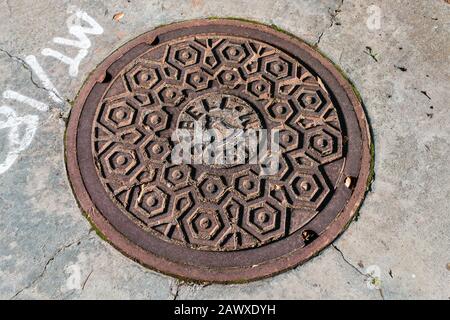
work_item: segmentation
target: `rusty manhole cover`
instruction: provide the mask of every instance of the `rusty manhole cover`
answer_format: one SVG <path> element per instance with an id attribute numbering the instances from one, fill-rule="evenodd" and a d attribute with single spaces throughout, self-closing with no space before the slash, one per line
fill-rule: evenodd
<path id="1" fill-rule="evenodd" d="M 245 22 L 215 20 L 211 21 L 194 21 L 162 27 L 136 39 L 107 58 L 89 78 L 80 93 L 70 119 L 67 137 L 68 170 L 75 194 L 89 218 L 111 243 L 128 256 L 151 268 L 179 277 L 204 281 L 233 282 L 262 278 L 296 266 L 310 258 L 332 242 L 351 220 L 363 198 L 369 174 L 370 160 L 368 126 L 361 106 L 348 83 L 329 62 L 304 43 L 270 28 Z M 279 147 L 256 159 L 252 157 L 254 149 L 247 146 L 235 153 L 222 153 L 227 162 L 201 162 L 201 156 L 209 145 L 203 141 L 184 152 L 195 158 L 191 163 L 173 161 L 174 151 L 182 140 L 180 132 L 195 134 L 199 123 L 203 129 L 221 132 L 279 132 Z M 266 143 L 275 146 L 275 140 Z"/>

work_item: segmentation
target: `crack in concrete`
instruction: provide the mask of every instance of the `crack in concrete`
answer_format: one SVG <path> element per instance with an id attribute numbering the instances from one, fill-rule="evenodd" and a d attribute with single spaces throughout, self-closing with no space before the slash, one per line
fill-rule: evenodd
<path id="1" fill-rule="evenodd" d="M 378 57 L 377 59 L 378 54 L 374 52 L 372 48 L 368 46 L 366 46 L 366 50 L 362 51 L 370 57 L 376 62 L 378 62 Z"/>
<path id="2" fill-rule="evenodd" d="M 333 244 L 334 245 L 332 245 L 335 250 L 339 252 L 340 255 L 344 261 L 345 262 L 350 266 L 358 273 L 363 276 L 366 277 L 367 275 L 363 272 L 356 266 L 354 265 L 348 260 L 347 259 L 343 253 L 337 246 Z"/>
<path id="3" fill-rule="evenodd" d="M 35 286 L 38 282 L 40 280 L 43 278 L 46 272 L 49 265 L 62 253 L 69 248 L 75 245 L 79 245 L 84 239 L 89 237 L 90 233 L 90 231 L 88 234 L 83 236 L 83 237 L 61 247 L 57 250 L 55 252 L 46 262 L 40 274 L 27 285 L 15 293 L 9 300 L 13 300 L 26 290 L 30 289 Z M 88 279 L 84 281 L 87 282 Z"/>
<path id="4" fill-rule="evenodd" d="M 2 52 L 8 56 L 9 58 L 18 63 L 22 65 L 30 74 L 30 80 L 35 87 L 48 93 L 52 93 L 53 94 L 62 101 L 68 102 L 70 101 L 68 98 L 62 97 L 59 93 L 54 90 L 50 90 L 38 84 L 34 78 L 34 75 L 33 70 L 29 64 L 23 59 L 10 53 L 10 52 L 2 48 L 0 48 L 0 52 Z"/>
<path id="5" fill-rule="evenodd" d="M 183 284 L 182 281 L 175 279 L 172 284 L 170 288 L 170 293 L 172 297 L 172 301 L 173 299 L 174 301 L 178 299 L 180 288 L 181 288 Z"/>
<path id="6" fill-rule="evenodd" d="M 344 254 L 336 245 L 332 244 L 332 246 L 340 255 L 345 263 L 348 265 L 359 274 L 365 278 L 367 280 L 373 281 L 377 279 L 376 278 L 369 274 L 365 273 L 362 271 L 356 266 L 349 261 Z M 385 300 L 384 294 L 381 287 L 377 289 L 378 290 L 382 300 Z"/>
<path id="7" fill-rule="evenodd" d="M 81 291 L 84 291 L 85 287 L 91 276 L 94 271 L 95 270 L 91 270 L 89 274 L 87 276 L 83 282 L 81 289 Z"/>
<path id="8" fill-rule="evenodd" d="M 340 2 L 335 10 L 333 11 L 332 12 L 330 7 L 328 10 L 328 11 L 330 18 L 330 24 L 319 34 L 318 38 L 314 44 L 315 47 L 317 47 L 320 43 L 324 34 L 336 24 L 336 19 L 339 14 L 344 3 L 344 0 L 340 0 Z"/>

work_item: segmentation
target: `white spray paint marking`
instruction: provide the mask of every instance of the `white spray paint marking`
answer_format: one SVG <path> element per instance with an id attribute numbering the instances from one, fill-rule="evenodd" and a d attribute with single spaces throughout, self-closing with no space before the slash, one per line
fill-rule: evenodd
<path id="1" fill-rule="evenodd" d="M 57 37 L 53 39 L 54 43 L 75 47 L 81 49 L 88 49 L 91 47 L 91 43 L 90 39 L 85 34 L 95 35 L 99 35 L 104 32 L 103 28 L 91 17 L 85 12 L 77 10 L 73 15 L 68 18 L 67 23 L 68 28 L 70 33 L 78 38 L 78 40 L 72 40 L 64 38 Z M 88 28 L 80 26 L 83 22 L 83 21 L 87 22 L 91 26 Z"/>
<path id="2" fill-rule="evenodd" d="M 58 103 L 62 103 L 65 102 L 61 99 L 59 94 L 56 88 L 53 84 L 52 82 L 37 60 L 35 56 L 31 55 L 25 58 L 26 63 L 30 66 L 36 75 L 40 80 L 41 81 L 43 86 L 49 93 L 49 97 L 54 101 Z"/>
<path id="3" fill-rule="evenodd" d="M 70 274 L 66 281 L 66 286 L 68 290 L 80 290 L 82 289 L 81 278 L 81 269 L 79 265 L 78 264 L 74 264 L 65 268 L 66 273 Z"/>
<path id="4" fill-rule="evenodd" d="M 21 152 L 28 148 L 32 141 L 37 130 L 39 118 L 37 115 L 27 115 L 22 117 L 18 117 L 14 110 L 8 106 L 2 106 L 0 109 L 0 130 L 5 129 L 10 130 L 6 136 L 6 143 L 5 152 L 6 156 L 0 166 L 0 175 L 6 172 L 15 162 Z M 43 56 L 51 56 L 69 65 L 69 75 L 73 77 L 77 76 L 81 60 L 88 55 L 88 50 L 91 46 L 91 42 L 86 35 L 99 35 L 104 32 L 103 28 L 90 16 L 86 12 L 76 9 L 72 15 L 68 18 L 67 23 L 70 33 L 75 36 L 78 40 L 72 40 L 58 37 L 53 39 L 53 43 L 80 48 L 78 55 L 72 59 L 54 50 L 47 48 L 42 51 Z M 65 103 L 58 91 L 34 55 L 30 55 L 25 58 L 25 61 L 39 79 L 44 89 L 48 91 L 49 98 L 60 105 Z M 49 105 L 11 90 L 7 90 L 2 93 L 3 98 L 16 101 L 27 105 L 39 111 L 44 112 L 49 111 Z M 82 27 L 83 21 L 89 24 L 91 27 Z"/>
<path id="5" fill-rule="evenodd" d="M 372 266 L 367 267 L 365 271 L 366 275 L 368 275 L 368 277 L 366 281 L 367 288 L 372 290 L 376 289 L 377 290 L 381 288 L 381 270 L 379 266 L 375 265 L 370 265 Z"/>
<path id="6" fill-rule="evenodd" d="M 372 31 L 381 29 L 381 26 L 382 12 L 381 8 L 375 5 L 372 5 L 367 8 L 367 12 L 369 16 L 366 21 L 366 26 L 367 24 L 368 29 Z"/>
<path id="7" fill-rule="evenodd" d="M 40 111 L 45 112 L 49 110 L 49 106 L 46 104 L 29 97 L 23 95 L 17 92 L 10 90 L 6 90 L 3 94 L 3 98 L 8 99 L 15 100 L 21 103 L 23 103 L 32 107 Z"/>
<path id="8" fill-rule="evenodd" d="M 31 143 L 38 126 L 39 117 L 35 115 L 27 115 L 23 117 L 18 117 L 15 111 L 10 106 L 0 106 L 0 129 L 9 129 L 8 138 L 8 151 L 4 160 L 0 165 L 0 174 L 2 174 L 8 170 L 14 163 L 17 159 L 20 153 L 26 149 Z"/>
<path id="9" fill-rule="evenodd" d="M 88 52 L 85 48 L 80 50 L 75 58 L 70 58 L 63 54 L 59 52 L 52 49 L 47 48 L 42 51 L 42 54 L 46 56 L 50 56 L 61 61 L 62 62 L 68 65 L 69 65 L 69 75 L 75 78 L 78 74 L 80 62 L 87 56 Z"/>
<path id="10" fill-rule="evenodd" d="M 87 34 L 94 35 L 99 35 L 104 32 L 103 28 L 92 18 L 85 12 L 81 11 L 76 11 L 67 21 L 68 28 L 70 33 L 75 36 L 78 40 L 74 40 L 57 37 L 53 39 L 53 43 L 74 47 L 80 49 L 76 57 L 75 58 L 71 58 L 57 51 L 50 48 L 46 48 L 42 50 L 42 54 L 59 60 L 65 64 L 69 65 L 69 76 L 75 77 L 78 75 L 80 63 L 88 54 L 88 50 L 92 45 L 90 40 L 87 36 Z M 81 26 L 83 21 L 89 24 L 89 28 Z"/>

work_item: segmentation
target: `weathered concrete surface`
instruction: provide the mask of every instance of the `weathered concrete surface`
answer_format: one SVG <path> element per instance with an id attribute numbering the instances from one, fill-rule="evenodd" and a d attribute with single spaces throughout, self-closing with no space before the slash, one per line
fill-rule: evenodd
<path id="1" fill-rule="evenodd" d="M 349 0 L 259 1 L 253 6 L 250 1 L 188 1 L 170 0 L 92 1 L 22 0 L 0 2 L 0 91 L 14 90 L 50 105 L 49 111 L 43 112 L 9 99 L 3 99 L 1 105 L 11 106 L 18 116 L 35 115 L 39 118 L 37 131 L 30 146 L 21 153 L 11 168 L 0 176 L 0 298 L 130 299 L 217 298 L 254 298 L 321 299 L 343 298 L 376 299 L 450 299 L 450 271 L 447 265 L 450 261 L 450 173 L 448 162 L 450 158 L 450 6 L 442 0 L 418 1 L 367 1 Z M 90 71 L 112 51 L 132 38 L 161 24 L 211 16 L 239 17 L 276 25 L 313 44 L 339 65 L 354 83 L 364 100 L 373 130 L 376 149 L 376 180 L 362 208 L 360 217 L 333 246 L 311 261 L 297 269 L 269 279 L 248 284 L 227 286 L 211 285 L 205 287 L 182 284 L 173 279 L 148 270 L 127 259 L 98 237 L 80 213 L 66 177 L 63 150 L 65 119 L 71 103 L 58 104 L 52 101 L 36 75 L 31 78 L 29 67 L 20 60 L 31 54 L 35 55 L 64 100 L 72 101 Z M 39 53 L 44 47 L 53 48 L 73 57 L 79 50 L 51 43 L 54 37 L 72 38 L 65 24 L 74 7 L 84 10 L 104 28 L 104 34 L 88 36 L 92 43 L 76 77 L 69 76 L 67 65 Z M 380 29 L 367 28 L 367 20 L 374 11 L 367 11 L 372 4 L 381 9 Z M 9 152 L 8 127 L 0 130 L 0 164 Z M 118 11 L 125 14 L 120 23 L 111 19 Z M 378 268 L 381 275 L 367 276 L 367 272 Z"/>

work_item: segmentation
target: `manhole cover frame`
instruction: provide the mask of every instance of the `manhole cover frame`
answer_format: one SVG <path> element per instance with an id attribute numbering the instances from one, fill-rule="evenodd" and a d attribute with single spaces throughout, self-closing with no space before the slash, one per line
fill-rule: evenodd
<path id="1" fill-rule="evenodd" d="M 364 110 L 351 85 L 330 61 L 301 40 L 264 25 L 236 20 L 216 19 L 214 20 L 196 20 L 178 23 L 157 28 L 136 38 L 114 52 L 99 65 L 86 81 L 79 93 L 71 112 L 66 134 L 66 161 L 68 174 L 73 191 L 82 210 L 97 231 L 110 243 L 125 255 L 151 269 L 176 277 L 194 281 L 227 283 L 249 281 L 265 278 L 293 268 L 304 263 L 330 245 L 347 227 L 357 213 L 365 195 L 371 174 L 372 155 L 370 151 L 371 145 L 370 131 Z M 85 181 L 81 173 L 77 155 L 77 142 L 80 118 L 84 107 L 92 92 L 100 92 L 107 88 L 109 75 L 117 73 L 133 59 L 121 64 L 120 60 L 126 53 L 138 56 L 157 44 L 160 37 L 165 34 L 179 31 L 187 29 L 190 36 L 199 33 L 221 33 L 233 36 L 240 36 L 258 40 L 279 48 L 299 59 L 319 76 L 330 89 L 339 106 L 349 112 L 354 112 L 359 127 L 361 143 L 361 152 L 360 171 L 350 199 L 344 209 L 318 238 L 306 246 L 297 248 L 282 256 L 248 267 L 207 267 L 180 262 L 170 261 L 164 257 L 142 248 L 137 241 L 130 241 L 109 222 L 99 210 L 86 188 Z M 79 148 L 91 148 L 90 144 Z"/>

